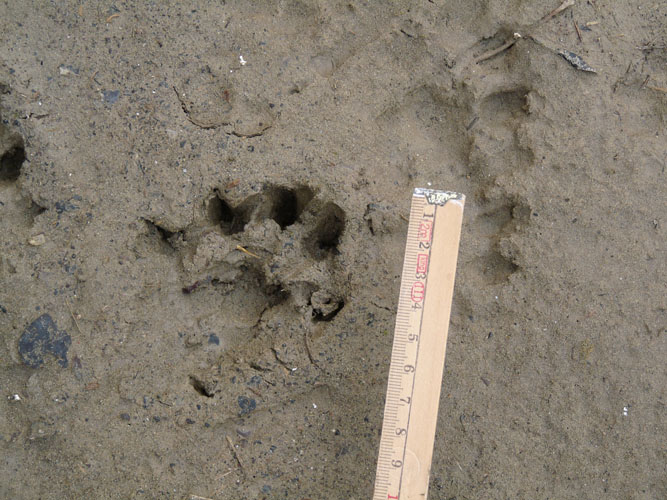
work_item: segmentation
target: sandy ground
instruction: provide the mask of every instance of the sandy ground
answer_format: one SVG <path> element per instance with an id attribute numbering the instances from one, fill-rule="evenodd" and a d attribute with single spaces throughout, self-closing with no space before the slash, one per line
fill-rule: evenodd
<path id="1" fill-rule="evenodd" d="M 247 2 L 5 1 L 0 6 L 0 336 L 0 497 L 11 499 L 61 498 L 369 499 L 372 492 L 410 196 L 413 187 L 431 186 L 466 193 L 467 201 L 430 489 L 431 499 L 661 499 L 667 497 L 665 393 L 666 166 L 666 4 L 656 1 L 585 1 L 540 22 L 559 1 L 500 0 L 397 2 Z M 583 71 L 558 54 L 562 49 L 575 54 L 598 73 Z"/>

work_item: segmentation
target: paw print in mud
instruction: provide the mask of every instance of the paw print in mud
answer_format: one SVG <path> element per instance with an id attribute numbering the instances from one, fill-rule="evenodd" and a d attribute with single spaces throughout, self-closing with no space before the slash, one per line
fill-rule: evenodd
<path id="1" fill-rule="evenodd" d="M 332 202 L 324 203 L 319 200 L 315 200 L 313 191 L 304 186 L 293 189 L 282 187 L 272 187 L 261 193 L 250 196 L 234 208 L 216 191 L 216 195 L 208 201 L 208 214 L 212 221 L 219 224 L 224 234 L 233 235 L 246 232 L 247 225 L 250 232 L 258 225 L 282 231 L 287 230 L 293 238 L 301 238 L 303 248 L 310 258 L 319 261 L 338 254 L 338 245 L 345 226 L 345 214 L 341 208 Z M 310 225 L 311 229 L 305 229 Z"/>
<path id="2" fill-rule="evenodd" d="M 227 299 L 221 309 L 231 308 L 231 319 L 226 322 L 241 327 L 255 327 L 269 310 L 283 305 L 292 306 L 283 310 L 283 316 L 292 317 L 298 311 L 299 317 L 319 321 L 332 321 L 344 305 L 344 277 L 337 258 L 346 223 L 346 215 L 341 207 L 320 197 L 307 186 L 288 187 L 282 186 L 270 186 L 235 203 L 223 196 L 220 190 L 215 190 L 205 203 L 205 222 L 176 233 L 162 232 L 162 236 L 180 255 L 183 278 L 183 292 L 194 297 L 202 296 L 214 290 Z"/>
<path id="3" fill-rule="evenodd" d="M 228 402 L 236 401 L 235 385 L 221 382 L 232 380 L 249 382 L 258 378 L 270 380 L 283 373 L 294 374 L 295 367 L 301 367 L 300 374 L 319 367 L 320 353 L 311 348 L 311 343 L 325 332 L 328 324 L 336 319 L 344 307 L 349 283 L 342 246 L 346 235 L 346 214 L 342 208 L 308 186 L 268 185 L 260 191 L 245 197 L 227 195 L 220 189 L 212 191 L 191 224 L 179 230 L 149 221 L 146 229 L 157 246 L 152 248 L 175 264 L 169 273 L 179 280 L 180 286 L 168 292 L 169 306 L 161 312 L 169 325 L 179 325 L 179 335 L 184 351 L 177 363 L 198 395 Z M 280 401 L 280 393 L 264 393 L 263 405 Z"/>

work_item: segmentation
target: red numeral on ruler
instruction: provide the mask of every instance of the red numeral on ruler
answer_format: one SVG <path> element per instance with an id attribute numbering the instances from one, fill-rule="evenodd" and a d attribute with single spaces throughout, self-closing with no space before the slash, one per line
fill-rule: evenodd
<path id="1" fill-rule="evenodd" d="M 418 233 L 418 237 L 419 241 L 426 242 L 430 242 L 432 238 L 432 229 L 433 225 L 432 221 L 422 221 L 419 226 Z"/>
<path id="2" fill-rule="evenodd" d="M 429 254 L 418 254 L 417 256 L 416 273 L 421 274 L 426 274 L 428 267 Z"/>
<path id="3" fill-rule="evenodd" d="M 411 301 L 418 303 L 423 301 L 425 292 L 425 288 L 424 283 L 418 281 L 413 283 L 411 291 Z"/>

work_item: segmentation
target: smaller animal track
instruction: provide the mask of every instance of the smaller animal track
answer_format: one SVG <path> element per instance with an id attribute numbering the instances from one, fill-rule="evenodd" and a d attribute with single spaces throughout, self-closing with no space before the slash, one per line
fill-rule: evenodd
<path id="1" fill-rule="evenodd" d="M 514 253 L 511 240 L 512 235 L 517 233 L 529 222 L 531 210 L 525 203 L 502 199 L 485 200 L 482 206 L 482 212 L 476 218 L 475 224 L 478 230 L 479 237 L 476 244 L 476 256 L 471 263 L 471 268 L 483 283 L 487 285 L 498 285 L 506 282 L 512 274 L 519 270 L 519 266 L 516 261 L 517 257 Z"/>

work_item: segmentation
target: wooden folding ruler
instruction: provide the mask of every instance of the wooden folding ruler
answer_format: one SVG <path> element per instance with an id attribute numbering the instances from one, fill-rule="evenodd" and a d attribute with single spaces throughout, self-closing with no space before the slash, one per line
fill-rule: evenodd
<path id="1" fill-rule="evenodd" d="M 413 193 L 387 389 L 384 416 L 373 500 L 426 500 L 435 435 L 459 243 L 465 197 L 457 193 L 417 188 Z"/>

